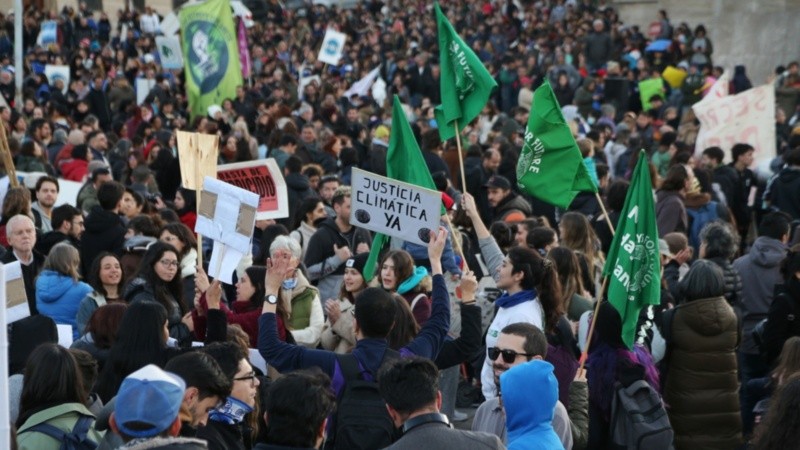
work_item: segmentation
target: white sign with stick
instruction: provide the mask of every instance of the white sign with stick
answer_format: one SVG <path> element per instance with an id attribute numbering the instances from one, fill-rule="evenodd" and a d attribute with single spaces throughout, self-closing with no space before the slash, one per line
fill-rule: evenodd
<path id="1" fill-rule="evenodd" d="M 210 177 L 205 177 L 201 194 L 201 204 L 195 228 L 196 232 L 215 241 L 209 265 L 209 274 L 229 285 L 232 281 L 232 274 L 242 257 L 249 252 L 255 224 L 256 212 L 259 201 L 259 195 Z"/>
<path id="2" fill-rule="evenodd" d="M 44 72 L 47 78 L 50 85 L 54 86 L 55 81 L 59 79 L 63 81 L 62 92 L 65 95 L 69 87 L 70 81 L 70 67 L 66 65 L 58 65 L 46 64 Z"/>
<path id="3" fill-rule="evenodd" d="M 4 265 L 5 278 L 6 310 L 6 325 L 30 316 L 30 310 L 27 298 L 20 262 L 15 261 Z"/>
<path id="4" fill-rule="evenodd" d="M 347 36 L 346 34 L 331 29 L 327 29 L 320 50 L 317 60 L 330 65 L 337 66 L 342 56 Z"/>
<path id="5" fill-rule="evenodd" d="M 402 239 L 426 247 L 430 239 L 430 232 L 438 229 L 441 209 L 441 193 L 411 184 L 392 179 L 354 168 L 352 174 L 351 214 L 350 223 L 366 229 Z"/>

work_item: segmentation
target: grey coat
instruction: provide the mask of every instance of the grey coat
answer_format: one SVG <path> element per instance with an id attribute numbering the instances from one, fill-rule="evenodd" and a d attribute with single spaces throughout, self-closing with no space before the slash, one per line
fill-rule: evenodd
<path id="1" fill-rule="evenodd" d="M 485 449 L 502 450 L 506 448 L 497 436 L 489 433 L 452 429 L 441 423 L 429 423 L 413 428 L 398 441 L 385 450 L 416 450 L 420 449 L 455 450 L 481 450 Z"/>

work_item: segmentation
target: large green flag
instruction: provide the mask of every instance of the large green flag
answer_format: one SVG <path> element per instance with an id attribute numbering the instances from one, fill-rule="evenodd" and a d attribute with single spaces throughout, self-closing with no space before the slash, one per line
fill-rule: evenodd
<path id="1" fill-rule="evenodd" d="M 545 81 L 535 92 L 527 127 L 524 137 L 524 143 L 517 164 L 517 178 L 519 186 L 532 196 L 559 207 L 567 209 L 579 191 L 597 192 L 597 187 L 589 175 L 571 131 L 565 120 L 549 82 Z"/>
<path id="2" fill-rule="evenodd" d="M 441 10 L 437 1 L 435 8 L 437 22 L 440 59 L 440 87 L 442 104 L 436 107 L 434 112 L 440 136 L 443 141 L 457 136 L 455 127 L 457 123 L 459 132 L 468 124 L 480 114 L 497 84 L 495 80 L 472 50 L 458 35 Z"/>
<path id="3" fill-rule="evenodd" d="M 648 305 L 658 305 L 660 301 L 660 266 L 659 243 L 651 181 L 646 154 L 642 151 L 639 157 L 610 249 L 603 272 L 603 276 L 609 276 L 608 289 L 608 300 L 619 312 L 622 319 L 622 339 L 631 350 L 635 341 L 637 323 L 641 309 Z"/>
<path id="4" fill-rule="evenodd" d="M 397 95 L 394 95 L 393 102 L 392 125 L 386 163 L 387 177 L 433 190 L 437 190 L 427 165 L 424 159 Z M 370 254 L 365 266 L 364 276 L 367 281 L 371 280 L 374 274 L 374 270 L 381 250 L 391 237 L 377 233 L 374 239 L 370 250 Z"/>
<path id="5" fill-rule="evenodd" d="M 186 89 L 192 117 L 207 115 L 208 106 L 219 105 L 226 99 L 235 99 L 236 87 L 241 86 L 243 82 L 237 42 L 237 34 L 229 0 L 209 0 L 201 4 L 183 7 L 180 12 L 181 43 L 185 61 Z"/>

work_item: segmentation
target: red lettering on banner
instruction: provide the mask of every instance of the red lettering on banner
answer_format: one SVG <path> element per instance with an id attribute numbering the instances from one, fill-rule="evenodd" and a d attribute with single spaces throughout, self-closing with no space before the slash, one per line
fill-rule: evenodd
<path id="1" fill-rule="evenodd" d="M 258 211 L 262 212 L 267 211 L 274 211 L 278 209 L 278 202 L 276 185 L 266 165 L 244 169 L 235 169 L 218 171 L 218 179 L 241 188 L 258 194 L 260 199 L 259 204 Z"/>

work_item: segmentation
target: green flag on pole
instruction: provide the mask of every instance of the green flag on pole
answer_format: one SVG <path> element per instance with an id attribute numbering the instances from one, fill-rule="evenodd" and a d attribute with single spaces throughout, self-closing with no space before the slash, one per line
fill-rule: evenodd
<path id="1" fill-rule="evenodd" d="M 392 125 L 386 163 L 387 177 L 433 190 L 437 190 L 429 170 L 405 114 L 397 95 L 394 95 L 393 102 Z M 365 266 L 364 278 L 368 281 L 374 276 L 374 270 L 381 250 L 391 237 L 377 233 L 374 239 L 370 250 L 370 254 Z"/>
<path id="2" fill-rule="evenodd" d="M 603 276 L 609 276 L 608 289 L 608 301 L 618 310 L 622 319 L 622 340 L 631 350 L 635 342 L 636 328 L 641 309 L 646 306 L 660 304 L 660 264 L 659 243 L 651 181 L 646 154 L 642 151 L 639 157 L 616 230 L 603 271 Z"/>
<path id="3" fill-rule="evenodd" d="M 579 192 L 597 192 L 597 187 L 589 175 L 571 131 L 565 120 L 549 82 L 545 81 L 535 92 L 522 148 L 516 167 L 518 185 L 529 194 L 541 200 L 562 208 L 567 208 Z"/>
<path id="4" fill-rule="evenodd" d="M 434 112 L 440 136 L 443 141 L 455 137 L 457 124 L 459 132 L 468 124 L 480 114 L 497 84 L 495 80 L 472 50 L 458 35 L 441 10 L 437 1 L 435 8 L 438 32 L 438 37 L 440 60 L 440 87 L 442 104 L 436 107 Z"/>
<path id="5" fill-rule="evenodd" d="M 243 81 L 238 49 L 236 30 L 229 0 L 209 0 L 201 4 L 183 7 L 180 12 L 181 44 L 185 60 L 186 88 L 190 110 L 192 117 L 203 116 L 207 114 L 208 107 L 212 105 L 221 105 L 224 99 L 234 99 L 236 95 L 236 87 L 242 85 Z"/>

